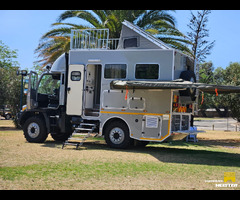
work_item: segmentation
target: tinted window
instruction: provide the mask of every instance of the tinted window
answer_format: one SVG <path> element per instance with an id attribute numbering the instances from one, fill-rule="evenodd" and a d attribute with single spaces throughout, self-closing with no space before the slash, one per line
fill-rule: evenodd
<path id="1" fill-rule="evenodd" d="M 71 74 L 71 80 L 74 81 L 80 81 L 81 79 L 81 72 L 79 71 L 72 71 Z"/>
<path id="2" fill-rule="evenodd" d="M 133 47 L 137 47 L 138 46 L 137 43 L 137 38 L 131 38 L 127 39 L 124 39 L 124 48 Z"/>
<path id="3" fill-rule="evenodd" d="M 127 68 L 126 64 L 107 64 L 105 65 L 104 74 L 104 78 L 108 79 L 123 78 L 123 79 L 126 78 L 126 66 Z"/>
<path id="4" fill-rule="evenodd" d="M 138 79 L 158 79 L 159 69 L 159 65 L 157 64 L 137 64 L 136 67 L 135 74 L 135 78 Z"/>

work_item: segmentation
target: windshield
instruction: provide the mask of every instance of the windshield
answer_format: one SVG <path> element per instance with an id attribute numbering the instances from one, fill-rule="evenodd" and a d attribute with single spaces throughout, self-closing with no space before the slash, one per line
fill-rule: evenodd
<path id="1" fill-rule="evenodd" d="M 45 74 L 42 78 L 39 84 L 38 91 L 38 93 L 45 94 L 46 94 L 50 95 L 55 93 L 56 89 L 58 90 L 60 86 L 60 75 Z"/>

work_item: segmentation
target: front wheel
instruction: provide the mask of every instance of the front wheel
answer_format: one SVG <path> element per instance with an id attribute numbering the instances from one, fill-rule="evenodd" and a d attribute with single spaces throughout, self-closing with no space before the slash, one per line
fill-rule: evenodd
<path id="1" fill-rule="evenodd" d="M 27 141 L 33 143 L 43 143 L 46 139 L 48 135 L 46 128 L 46 126 L 44 122 L 41 118 L 37 117 L 30 117 L 25 123 L 23 127 L 24 135 Z"/>
<path id="2" fill-rule="evenodd" d="M 130 145 L 130 141 L 131 139 L 129 135 L 129 130 L 127 125 L 122 121 L 113 121 L 112 123 L 108 124 L 108 125 L 105 130 L 104 133 L 105 140 L 108 145 L 109 146 L 113 148 L 117 148 L 122 149 L 126 148 Z"/>

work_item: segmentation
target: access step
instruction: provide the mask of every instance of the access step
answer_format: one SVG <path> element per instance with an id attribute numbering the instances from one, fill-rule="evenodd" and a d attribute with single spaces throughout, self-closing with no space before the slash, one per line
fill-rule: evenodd
<path id="1" fill-rule="evenodd" d="M 76 150 L 79 146 L 82 146 L 85 141 L 90 137 L 93 132 L 97 127 L 97 125 L 95 124 L 90 123 L 86 123 L 82 122 L 84 123 L 80 123 L 79 126 L 78 126 L 74 128 L 74 132 L 72 134 L 64 143 L 63 141 L 62 149 L 67 145 L 69 145 L 76 146 Z M 96 133 L 95 137 L 99 134 L 97 133 Z M 76 137 L 78 136 L 85 136 L 83 137 Z"/>

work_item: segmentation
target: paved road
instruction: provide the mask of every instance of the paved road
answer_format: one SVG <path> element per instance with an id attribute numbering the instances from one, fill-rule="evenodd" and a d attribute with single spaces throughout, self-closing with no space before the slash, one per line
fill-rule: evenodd
<path id="1" fill-rule="evenodd" d="M 225 130 L 236 131 L 236 127 L 237 121 L 231 118 L 224 118 L 220 119 L 204 120 L 197 121 L 196 119 L 194 122 L 194 126 L 197 126 L 197 129 L 200 130 L 213 130 L 213 124 L 214 126 L 214 130 Z M 237 127 L 237 131 L 240 131 L 240 124 L 238 123 Z"/>

